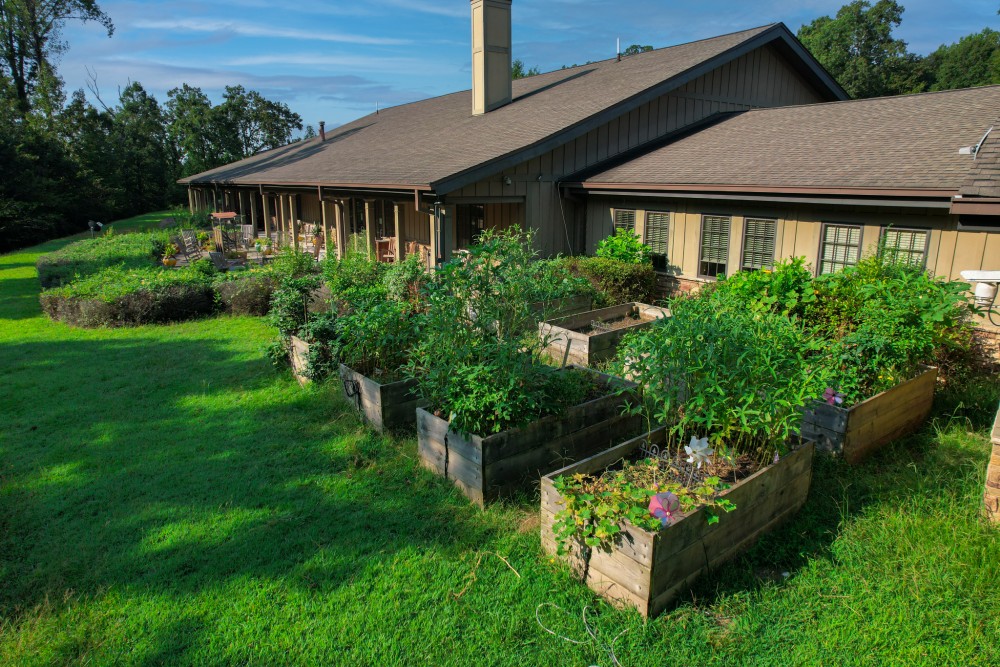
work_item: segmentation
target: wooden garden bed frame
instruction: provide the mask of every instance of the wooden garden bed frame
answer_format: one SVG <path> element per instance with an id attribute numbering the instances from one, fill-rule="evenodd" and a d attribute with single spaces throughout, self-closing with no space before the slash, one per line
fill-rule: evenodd
<path id="1" fill-rule="evenodd" d="M 293 374 L 301 386 L 306 386 L 312 382 L 307 376 L 309 345 L 306 341 L 296 336 L 291 336 L 290 343 L 290 360 Z"/>
<path id="2" fill-rule="evenodd" d="M 548 416 L 521 427 L 485 437 L 474 435 L 466 436 L 451 430 L 448 421 L 421 408 L 416 409 L 419 454 L 422 465 L 452 481 L 467 497 L 480 506 L 536 483 L 543 474 L 571 460 L 577 460 L 606 448 L 612 443 L 642 432 L 642 418 L 637 415 L 623 415 L 625 404 L 638 400 L 637 385 L 618 378 L 584 369 L 600 377 L 612 387 L 623 387 L 628 390 L 620 395 L 610 388 L 608 394 L 570 408 L 564 414 Z"/>
<path id="3" fill-rule="evenodd" d="M 927 367 L 919 376 L 846 409 L 818 401 L 804 410 L 801 434 L 804 439 L 814 441 L 818 449 L 842 456 L 851 465 L 857 464 L 888 443 L 916 431 L 929 415 L 932 407 L 938 372 L 935 367 Z"/>
<path id="4" fill-rule="evenodd" d="M 539 324 L 539 334 L 545 345 L 544 353 L 554 361 L 590 366 L 614 357 L 621 339 L 628 333 L 649 327 L 654 321 L 640 321 L 628 326 L 605 332 L 584 333 L 578 330 L 588 327 L 594 322 L 604 322 L 629 317 L 661 319 L 670 315 L 667 309 L 640 303 L 629 303 L 607 308 L 587 311 L 573 315 L 551 319 Z"/>
<path id="5" fill-rule="evenodd" d="M 992 446 L 991 455 L 988 466 L 984 497 L 987 511 L 990 520 L 1000 525 L 1000 408 L 998 411 L 991 435 Z"/>
<path id="6" fill-rule="evenodd" d="M 413 380 L 404 380 L 383 384 L 341 363 L 339 371 L 345 397 L 352 406 L 371 427 L 380 432 L 403 429 L 412 426 L 416 420 L 416 409 L 424 404 L 417 391 L 417 382 Z"/>
<path id="7" fill-rule="evenodd" d="M 531 305 L 532 311 L 539 316 L 548 318 L 565 317 L 593 310 L 593 297 L 586 295 L 579 295 L 556 299 L 537 302 Z"/>
<path id="8" fill-rule="evenodd" d="M 588 561 L 577 546 L 571 547 L 563 557 L 593 590 L 616 605 L 635 607 L 644 617 L 651 618 L 663 611 L 699 577 L 751 546 L 756 539 L 798 511 L 805 503 L 811 483 L 814 445 L 806 443 L 777 462 L 732 486 L 724 495 L 737 506 L 733 512 L 722 515 L 716 525 L 709 525 L 705 509 L 695 511 L 660 531 L 653 532 L 625 523 L 618 543 L 610 553 L 593 550 Z M 541 541 L 546 553 L 557 555 L 553 526 L 556 513 L 563 509 L 563 499 L 553 483 L 557 477 L 578 474 L 599 474 L 629 457 L 646 444 L 663 444 L 665 431 L 658 429 L 545 476 L 541 483 Z"/>

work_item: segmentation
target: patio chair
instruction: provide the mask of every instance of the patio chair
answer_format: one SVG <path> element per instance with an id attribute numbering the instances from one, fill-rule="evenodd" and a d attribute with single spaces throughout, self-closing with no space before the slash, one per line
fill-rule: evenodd
<path id="1" fill-rule="evenodd" d="M 194 230 L 181 230 L 181 249 L 189 262 L 201 258 L 202 250 L 198 241 L 197 234 Z"/>
<path id="2" fill-rule="evenodd" d="M 210 252 L 209 257 L 216 269 L 222 272 L 245 270 L 246 266 L 241 262 L 237 260 L 226 260 L 222 252 Z"/>
<path id="3" fill-rule="evenodd" d="M 242 244 L 244 248 L 250 248 L 254 245 L 256 238 L 255 230 L 253 225 L 241 225 L 242 237 Z"/>

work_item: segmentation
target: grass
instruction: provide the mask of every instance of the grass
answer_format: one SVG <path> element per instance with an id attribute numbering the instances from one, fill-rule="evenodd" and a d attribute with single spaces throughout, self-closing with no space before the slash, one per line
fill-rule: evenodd
<path id="1" fill-rule="evenodd" d="M 40 314 L 33 262 L 65 240 L 0 257 L 0 379 L 3 428 L 0 432 L 0 664 L 611 665 L 606 645 L 623 631 L 614 648 L 622 665 L 1000 665 L 1000 536 L 980 519 L 980 498 L 988 453 L 987 428 L 1000 393 L 995 379 L 941 396 L 928 427 L 856 469 L 826 459 L 818 462 L 812 494 L 803 512 L 744 556 L 704 579 L 679 607 L 651 623 L 603 604 L 539 549 L 535 498 L 477 511 L 445 482 L 419 469 L 414 440 L 373 437 L 358 424 L 332 386 L 301 390 L 289 374 L 271 369 L 262 350 L 273 332 L 257 318 L 218 318 L 162 327 L 85 331 L 50 322 Z M 535 612 L 555 631 L 579 640 L 587 638 L 580 616 L 585 606 L 599 640 L 574 645 L 540 630 Z"/>

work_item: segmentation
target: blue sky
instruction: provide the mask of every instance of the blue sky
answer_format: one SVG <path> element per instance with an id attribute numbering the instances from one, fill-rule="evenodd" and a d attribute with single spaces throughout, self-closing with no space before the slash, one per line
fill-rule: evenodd
<path id="1" fill-rule="evenodd" d="M 128 81 L 139 81 L 163 102 L 169 89 L 184 83 L 201 87 L 216 101 L 225 85 L 238 83 L 289 104 L 310 125 L 324 119 L 332 127 L 384 107 L 470 87 L 469 4 L 466 0 L 384 0 L 276 2 L 272 0 L 152 1 L 138 2 L 100 2 L 116 24 L 116 32 L 110 40 L 97 25 L 70 26 L 64 35 L 71 46 L 59 65 L 69 89 L 84 88 L 92 72 L 106 102 Z M 514 56 L 545 71 L 571 64 L 613 57 L 618 36 L 624 46 L 637 42 L 662 47 L 783 20 L 794 31 L 817 16 L 835 13 L 845 0 L 768 0 L 761 2 L 718 0 L 514 0 Z M 987 26 L 1000 30 L 999 0 L 902 0 L 907 9 L 898 34 L 922 55 Z"/>

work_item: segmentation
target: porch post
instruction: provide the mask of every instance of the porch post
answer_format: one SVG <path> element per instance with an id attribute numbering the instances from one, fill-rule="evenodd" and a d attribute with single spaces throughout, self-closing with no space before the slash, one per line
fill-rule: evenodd
<path id="1" fill-rule="evenodd" d="M 338 260 L 343 259 L 346 249 L 346 239 L 343 209 L 343 202 L 339 200 L 334 203 L 334 220 L 337 243 L 336 248 L 336 255 Z"/>
<path id="2" fill-rule="evenodd" d="M 212 194 L 212 198 L 213 212 L 218 212 L 218 190 L 213 187 Z"/>
<path id="3" fill-rule="evenodd" d="M 299 245 L 298 236 L 299 228 L 297 216 L 297 212 L 295 206 L 295 195 L 288 195 L 289 203 L 289 219 L 292 237 L 292 245 L 295 251 L 299 251 Z"/>
<path id="4" fill-rule="evenodd" d="M 441 210 L 443 217 L 441 228 L 442 234 L 441 242 L 442 246 L 441 251 L 442 261 L 447 262 L 451 260 L 453 250 L 455 247 L 456 207 L 453 205 L 442 205 Z"/>
<path id="5" fill-rule="evenodd" d="M 440 205 L 435 203 L 433 214 L 429 216 L 430 220 L 430 259 L 429 257 L 430 268 L 437 266 L 438 260 L 439 245 L 438 230 L 440 222 Z"/>
<path id="6" fill-rule="evenodd" d="M 320 189 L 319 193 L 323 233 L 326 255 L 328 259 L 334 257 L 334 253 L 333 249 L 336 245 L 331 238 L 331 228 L 328 217 L 327 202 L 322 199 L 322 190 Z"/>
<path id="7" fill-rule="evenodd" d="M 248 204 L 250 209 L 251 224 L 253 227 L 253 235 L 255 239 L 258 234 L 257 209 L 254 201 L 253 192 L 249 191 L 247 195 Z"/>
<path id="8" fill-rule="evenodd" d="M 272 231 L 270 210 L 268 196 L 262 192 L 260 194 L 264 219 L 264 229 L 266 238 L 270 240 Z"/>
<path id="9" fill-rule="evenodd" d="M 364 210 L 366 230 L 366 235 L 368 252 L 370 257 L 376 252 L 375 231 L 373 221 L 372 209 L 374 201 L 370 200 L 364 200 Z"/>
<path id="10" fill-rule="evenodd" d="M 393 202 L 393 206 L 395 230 L 395 261 L 399 262 L 403 261 L 405 249 L 403 243 L 404 236 L 402 230 L 402 224 L 401 207 L 398 202 Z"/>
<path id="11" fill-rule="evenodd" d="M 284 195 L 277 195 L 280 207 L 278 225 L 278 242 L 280 246 L 286 245 L 286 231 L 285 200 Z"/>

